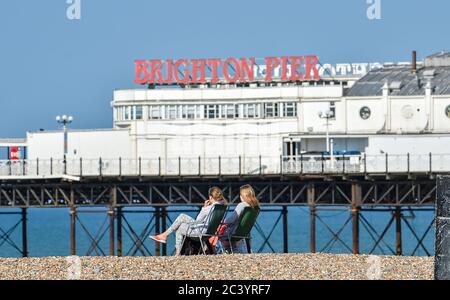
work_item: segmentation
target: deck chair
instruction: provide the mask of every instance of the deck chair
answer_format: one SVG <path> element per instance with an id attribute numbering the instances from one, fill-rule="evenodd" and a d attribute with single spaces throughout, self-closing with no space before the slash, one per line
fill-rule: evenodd
<path id="1" fill-rule="evenodd" d="M 183 243 L 183 248 L 181 253 L 187 253 L 185 248 L 187 242 L 200 242 L 200 248 L 197 252 L 198 255 L 201 251 L 206 255 L 205 246 L 208 248 L 209 253 L 214 253 L 211 244 L 209 242 L 209 238 L 217 235 L 217 231 L 220 224 L 222 224 L 227 210 L 227 205 L 221 204 L 215 204 L 213 208 L 210 212 L 205 222 L 195 222 L 191 223 L 187 231 L 187 235 L 184 236 Z M 207 224 L 208 225 L 205 233 L 203 233 L 198 236 L 189 236 L 189 233 L 193 231 L 195 227 L 203 224 Z"/>
<path id="2" fill-rule="evenodd" d="M 222 238 L 226 238 L 228 240 L 230 249 L 233 254 L 233 243 L 245 239 L 247 246 L 247 252 L 251 254 L 251 248 L 249 244 L 251 237 L 251 231 L 256 222 L 257 218 L 259 214 L 259 210 L 251 207 L 245 207 L 239 219 L 239 222 L 234 232 L 227 235 L 222 236 Z M 222 253 L 225 251 L 222 247 Z"/>

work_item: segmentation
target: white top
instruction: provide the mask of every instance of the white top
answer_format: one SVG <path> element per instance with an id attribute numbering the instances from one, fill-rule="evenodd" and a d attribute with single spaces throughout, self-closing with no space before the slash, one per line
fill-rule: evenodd
<path id="1" fill-rule="evenodd" d="M 218 202 L 215 203 L 202 208 L 198 215 L 197 214 L 196 221 L 199 222 L 206 222 L 209 214 L 214 205 L 218 203 Z"/>
<path id="2" fill-rule="evenodd" d="M 220 201 L 218 201 L 211 205 L 204 207 L 203 206 L 201 210 L 199 213 L 196 218 L 196 222 L 200 223 L 193 226 L 195 228 L 203 233 L 207 230 L 208 224 L 208 219 L 207 219 L 211 211 L 216 204 L 224 204 Z"/>

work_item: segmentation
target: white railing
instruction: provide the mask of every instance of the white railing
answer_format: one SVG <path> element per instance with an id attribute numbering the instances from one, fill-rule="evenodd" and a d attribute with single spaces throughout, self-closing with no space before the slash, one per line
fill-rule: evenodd
<path id="1" fill-rule="evenodd" d="M 386 154 L 374 155 L 308 155 L 268 157 L 263 156 L 255 157 L 180 157 L 176 158 L 102 159 L 67 159 L 66 163 L 63 159 L 31 160 L 22 160 L 16 161 L 0 160 L 0 177 L 4 178 L 21 176 L 44 177 L 68 175 L 77 176 L 208 176 L 231 175 L 309 174 L 360 174 L 364 173 L 371 174 L 378 173 L 382 174 L 395 173 L 435 173 L 450 172 L 450 154 L 444 154 L 390 155 Z"/>

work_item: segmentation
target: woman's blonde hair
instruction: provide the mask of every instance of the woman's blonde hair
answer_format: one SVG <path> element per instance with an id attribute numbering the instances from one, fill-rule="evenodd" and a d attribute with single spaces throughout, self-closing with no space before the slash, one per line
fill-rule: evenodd
<path id="1" fill-rule="evenodd" d="M 259 210 L 260 206 L 258 199 L 257 200 L 256 195 L 254 189 L 249 185 L 244 185 L 240 187 L 240 194 L 245 202 L 249 204 L 252 207 Z"/>
<path id="2" fill-rule="evenodd" d="M 221 201 L 225 203 L 223 204 L 227 204 L 228 202 L 224 196 L 222 191 L 219 187 L 213 186 L 215 187 L 211 187 L 208 192 L 209 196 L 213 198 L 216 201 Z"/>

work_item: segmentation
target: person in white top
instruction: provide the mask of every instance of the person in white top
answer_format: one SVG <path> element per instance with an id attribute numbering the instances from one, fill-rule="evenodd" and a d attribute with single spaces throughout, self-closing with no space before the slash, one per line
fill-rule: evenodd
<path id="1" fill-rule="evenodd" d="M 201 234 L 206 232 L 208 226 L 207 222 L 207 218 L 211 210 L 215 204 L 225 204 L 228 202 L 224 197 L 221 189 L 217 187 L 212 187 L 209 191 L 209 199 L 205 201 L 203 206 L 201 210 L 195 219 L 188 215 L 184 214 L 180 214 L 168 229 L 164 232 L 155 236 L 148 237 L 160 243 L 166 243 L 167 238 L 171 233 L 176 232 L 176 255 L 180 255 L 180 253 L 184 236 L 198 236 Z M 191 224 L 195 222 L 195 225 Z"/>

